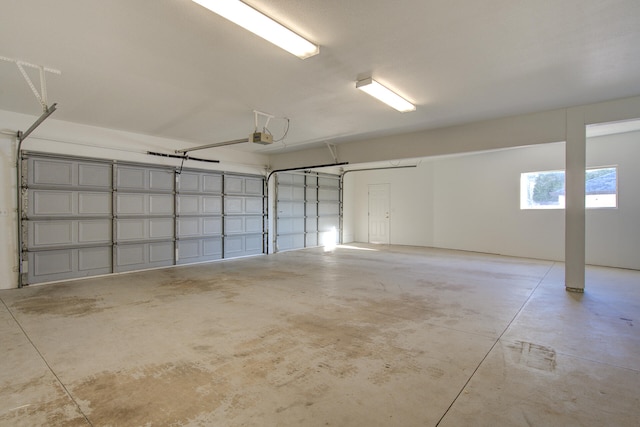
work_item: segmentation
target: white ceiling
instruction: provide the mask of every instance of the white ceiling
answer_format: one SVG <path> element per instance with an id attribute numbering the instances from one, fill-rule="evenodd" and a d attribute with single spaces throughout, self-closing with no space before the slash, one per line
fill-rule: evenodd
<path id="1" fill-rule="evenodd" d="M 249 0 L 245 1 L 321 46 L 319 55 L 302 61 L 188 0 L 2 0 L 0 19 L 0 55 L 62 70 L 62 75 L 47 75 L 49 101 L 58 103 L 55 119 L 183 140 L 196 145 L 242 138 L 253 130 L 253 109 L 292 119 L 286 142 L 268 147 L 248 144 L 235 145 L 235 149 L 274 152 L 407 132 L 636 95 L 640 94 L 640 0 L 480 0 L 403 0 L 397 1 L 345 0 Z M 0 109 L 39 115 L 41 108 L 14 64 L 0 61 Z M 356 79 L 371 75 L 417 104 L 416 112 L 399 113 L 354 88 Z M 283 135 L 285 120 L 273 119 L 268 127 L 276 139 Z"/>

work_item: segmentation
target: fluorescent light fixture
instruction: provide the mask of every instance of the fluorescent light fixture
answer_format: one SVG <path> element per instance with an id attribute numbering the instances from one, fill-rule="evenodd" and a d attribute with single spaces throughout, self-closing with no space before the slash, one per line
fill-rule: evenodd
<path id="1" fill-rule="evenodd" d="M 304 60 L 319 53 L 319 47 L 285 27 L 243 2 L 238 0 L 192 0 L 196 3 L 231 21 L 240 26 Z"/>
<path id="2" fill-rule="evenodd" d="M 401 112 L 407 112 L 416 110 L 415 104 L 414 105 L 392 91 L 371 78 L 366 78 L 368 79 L 361 80 L 356 83 L 356 87 L 381 101 L 395 109 Z"/>

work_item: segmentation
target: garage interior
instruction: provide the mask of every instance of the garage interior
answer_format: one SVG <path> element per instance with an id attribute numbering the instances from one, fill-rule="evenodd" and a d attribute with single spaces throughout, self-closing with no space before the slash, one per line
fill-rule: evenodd
<path id="1" fill-rule="evenodd" d="M 224 2 L 260 12 L 307 39 L 308 50 L 297 57 L 213 12 L 221 2 L 178 0 L 158 2 L 88 2 L 31 0 L 4 4 L 0 24 L 0 206 L 0 385 L 0 425 L 228 425 L 410 425 L 635 426 L 640 415 L 640 337 L 636 324 L 640 306 L 640 169 L 640 4 L 630 0 L 516 4 L 494 0 L 478 5 L 413 0 L 397 4 L 268 1 Z M 405 98 L 401 113 L 364 93 L 373 79 Z"/>

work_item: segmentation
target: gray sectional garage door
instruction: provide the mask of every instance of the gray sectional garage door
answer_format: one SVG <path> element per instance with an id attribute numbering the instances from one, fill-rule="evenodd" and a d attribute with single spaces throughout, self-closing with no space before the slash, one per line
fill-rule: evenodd
<path id="1" fill-rule="evenodd" d="M 27 252 L 25 257 L 26 283 L 58 280 L 112 272 L 112 165 L 108 163 L 33 157 L 24 160 L 22 185 L 23 247 Z"/>
<path id="2" fill-rule="evenodd" d="M 224 219 L 223 223 L 224 235 L 223 253 L 225 258 L 264 253 L 264 240 L 265 218 L 264 214 L 265 208 L 264 179 L 260 177 L 251 177 L 235 175 L 224 175 L 224 196 L 223 205 Z"/>
<path id="3" fill-rule="evenodd" d="M 276 209 L 277 213 L 276 224 L 276 249 L 280 251 L 299 249 L 324 245 L 328 238 L 335 243 L 339 243 L 341 232 L 341 200 L 340 181 L 339 176 L 314 173 L 292 173 L 282 172 L 276 174 Z"/>
<path id="4" fill-rule="evenodd" d="M 115 164 L 114 169 L 115 178 L 113 195 L 115 244 L 114 249 L 114 271 L 119 272 L 174 265 L 174 188 L 175 178 L 173 169 L 152 168 L 145 166 L 132 166 Z"/>
<path id="5" fill-rule="evenodd" d="M 223 253 L 222 248 L 222 187 L 223 177 L 222 173 L 189 171 L 183 171 L 178 177 L 177 212 L 177 235 L 178 263 L 182 264 L 203 261 L 213 260 L 222 258 Z"/>
<path id="6" fill-rule="evenodd" d="M 29 153 L 24 155 L 22 166 L 22 216 L 23 284 L 36 283 L 95 275 L 258 254 L 264 253 L 264 177 L 195 170 L 177 171 L 173 168 L 54 156 Z"/>

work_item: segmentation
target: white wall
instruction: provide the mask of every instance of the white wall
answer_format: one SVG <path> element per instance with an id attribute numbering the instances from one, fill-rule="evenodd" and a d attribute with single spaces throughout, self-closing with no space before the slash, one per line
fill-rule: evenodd
<path id="1" fill-rule="evenodd" d="M 390 229 L 390 243 L 397 244 L 439 247 L 554 260 L 564 260 L 564 210 L 519 210 L 519 179 L 522 172 L 564 169 L 564 142 L 494 151 L 425 159 L 417 168 L 354 173 L 349 174 L 345 180 L 350 183 L 345 188 L 345 223 L 348 217 L 354 231 L 354 241 L 367 242 L 367 189 L 369 184 L 389 183 L 391 204 Z M 640 213 L 640 171 L 637 166 L 640 159 L 640 131 L 589 139 L 587 143 L 587 163 L 589 167 L 618 165 L 619 209 L 587 210 L 587 263 L 619 267 L 640 269 L 640 228 L 637 223 Z"/>
<path id="2" fill-rule="evenodd" d="M 22 151 L 34 151 L 133 162 L 172 166 L 180 166 L 180 160 L 146 155 L 147 150 L 171 154 L 174 150 L 202 144 L 161 138 L 121 131 L 77 124 L 55 120 L 55 112 L 23 143 Z M 16 131 L 28 129 L 37 117 L 0 110 L 0 175 L 2 182 L 0 189 L 0 276 L 0 290 L 17 287 L 17 270 L 16 173 Z M 219 164 L 190 161 L 185 162 L 184 167 L 265 175 L 268 163 L 268 156 L 237 151 L 222 147 L 214 150 L 193 152 L 192 156 L 220 160 Z"/>
<path id="3" fill-rule="evenodd" d="M 440 247 L 519 256 L 558 260 L 564 257 L 564 212 L 560 210 L 520 211 L 520 173 L 564 168 L 564 144 L 557 143 L 442 159 L 435 162 L 436 189 L 433 201 L 436 208 L 436 218 L 434 222 L 434 246 Z"/>
<path id="4" fill-rule="evenodd" d="M 618 209 L 593 209 L 587 210 L 586 221 L 586 261 L 591 264 L 620 266 L 627 268 L 640 269 L 640 132 L 630 132 L 605 137 L 589 138 L 587 145 L 587 166 L 618 166 Z"/>
<path id="5" fill-rule="evenodd" d="M 390 209 L 389 226 L 390 243 L 420 246 L 433 246 L 433 225 L 434 213 L 432 201 L 433 197 L 433 161 L 423 161 L 417 168 L 355 172 L 348 173 L 345 178 L 344 201 L 344 218 L 345 230 L 353 230 L 352 235 L 344 235 L 345 242 L 353 241 L 362 242 L 368 241 L 368 186 L 372 184 L 389 184 L 389 205 Z"/>
<path id="6" fill-rule="evenodd" d="M 0 177 L 2 185 L 0 187 L 0 289 L 5 289 L 15 287 L 17 283 L 17 253 L 15 249 L 17 245 L 16 208 L 16 192 L 15 194 L 16 183 L 15 147 L 11 139 L 0 134 Z"/>

